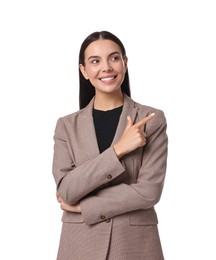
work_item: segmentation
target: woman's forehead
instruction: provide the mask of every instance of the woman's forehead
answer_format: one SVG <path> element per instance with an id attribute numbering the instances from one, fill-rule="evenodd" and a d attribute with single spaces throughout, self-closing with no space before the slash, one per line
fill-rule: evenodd
<path id="1" fill-rule="evenodd" d="M 108 55 L 113 52 L 117 52 L 121 53 L 122 52 L 121 49 L 118 44 L 111 40 L 105 39 L 99 39 L 89 44 L 85 51 L 86 58 L 89 56 L 95 56 Z"/>

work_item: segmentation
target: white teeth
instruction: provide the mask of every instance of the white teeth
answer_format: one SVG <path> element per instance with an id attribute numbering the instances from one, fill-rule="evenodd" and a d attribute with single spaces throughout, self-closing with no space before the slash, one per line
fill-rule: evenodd
<path id="1" fill-rule="evenodd" d="M 114 79 L 114 77 L 111 77 L 107 78 L 101 78 L 101 81 L 109 81 Z"/>

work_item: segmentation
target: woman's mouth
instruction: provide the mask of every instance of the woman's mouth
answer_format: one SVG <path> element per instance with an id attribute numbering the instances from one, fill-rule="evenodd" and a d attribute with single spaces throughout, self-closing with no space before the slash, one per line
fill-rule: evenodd
<path id="1" fill-rule="evenodd" d="M 116 78 L 116 76 L 110 76 L 106 77 L 100 78 L 101 81 L 105 83 L 106 83 L 110 82 Z"/>

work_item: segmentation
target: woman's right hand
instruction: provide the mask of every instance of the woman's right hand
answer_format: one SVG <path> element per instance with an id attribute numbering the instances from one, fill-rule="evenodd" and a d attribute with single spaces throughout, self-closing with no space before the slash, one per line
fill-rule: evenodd
<path id="1" fill-rule="evenodd" d="M 65 202 L 61 197 L 58 192 L 56 192 L 56 196 L 57 200 L 60 204 L 60 208 L 63 210 L 77 213 L 81 213 L 81 208 L 80 203 L 77 203 L 73 205 L 71 205 Z"/>
<path id="2" fill-rule="evenodd" d="M 125 155 L 136 149 L 145 145 L 147 136 L 145 132 L 143 130 L 144 125 L 150 120 L 154 117 L 154 112 L 138 122 L 134 124 L 133 124 L 132 120 L 130 116 L 127 117 L 128 121 L 127 125 L 123 134 L 119 141 L 114 145 L 113 146 L 114 150 L 116 154 L 119 159 Z"/>

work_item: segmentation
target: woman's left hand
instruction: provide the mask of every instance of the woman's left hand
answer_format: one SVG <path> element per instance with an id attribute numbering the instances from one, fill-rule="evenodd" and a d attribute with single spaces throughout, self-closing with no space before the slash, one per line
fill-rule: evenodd
<path id="1" fill-rule="evenodd" d="M 77 213 L 81 213 L 81 210 L 80 203 L 79 203 L 72 205 L 66 203 L 57 192 L 56 194 L 57 200 L 60 204 L 60 208 L 63 210 L 69 211 Z"/>

